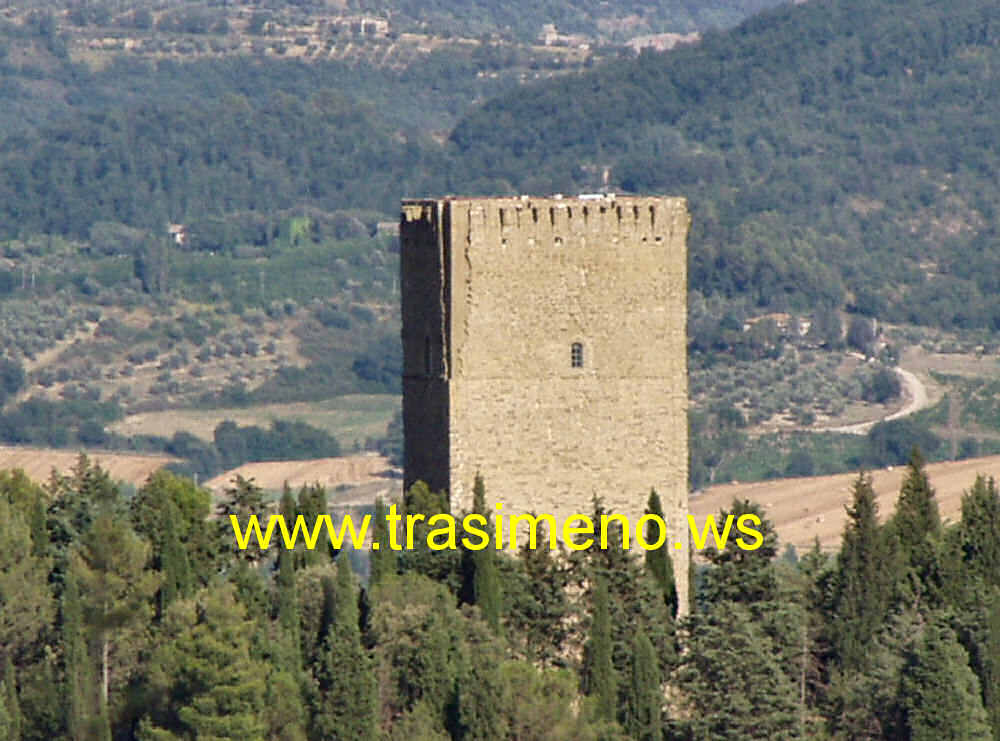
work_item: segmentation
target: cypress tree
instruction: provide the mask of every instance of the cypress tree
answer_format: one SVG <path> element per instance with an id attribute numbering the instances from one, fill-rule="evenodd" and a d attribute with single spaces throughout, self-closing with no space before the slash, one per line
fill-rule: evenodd
<path id="1" fill-rule="evenodd" d="M 318 517 L 328 513 L 327 493 L 324 487 L 318 484 L 301 486 L 298 496 L 298 513 L 302 515 L 310 526 L 317 521 Z M 318 547 L 311 551 L 303 549 L 300 559 L 300 566 L 305 566 L 319 564 L 327 562 L 336 555 L 328 541 L 325 548 Z"/>
<path id="2" fill-rule="evenodd" d="M 282 547 L 278 551 L 277 561 L 276 600 L 274 612 L 278 620 L 279 628 L 290 644 L 295 647 L 296 656 L 299 652 L 299 621 L 296 592 L 295 563 L 295 553 Z M 280 511 L 290 530 L 294 527 L 296 512 L 295 501 L 286 483 L 280 502 Z"/>
<path id="3" fill-rule="evenodd" d="M 271 670 L 267 686 L 267 715 L 272 737 L 275 741 L 304 741 L 306 723 L 305 708 L 302 700 L 303 672 L 302 648 L 295 565 L 297 553 L 281 547 L 278 551 L 274 604 L 277 637 L 271 659 Z M 286 482 L 280 502 L 280 513 L 284 516 L 289 528 L 293 528 L 296 516 L 296 502 Z"/>
<path id="4" fill-rule="evenodd" d="M 335 591 L 335 619 L 328 636 L 319 678 L 320 704 L 314 716 L 314 729 L 318 738 L 341 738 L 353 741 L 365 741 L 374 739 L 376 734 L 378 691 L 370 655 L 362 645 L 359 621 L 358 589 L 347 558 L 339 558 L 337 562 L 337 575 Z"/>
<path id="5" fill-rule="evenodd" d="M 978 576 L 988 585 L 1000 587 L 1000 496 L 994 479 L 977 476 L 974 486 L 962 497 L 962 513 L 959 529 L 959 534 L 962 562 L 962 570 Z"/>
<path id="6" fill-rule="evenodd" d="M 0 739 L 14 739 L 14 741 L 18 741 L 18 737 L 12 736 L 12 722 L 11 717 L 6 707 L 6 681 L 0 681 Z"/>
<path id="7" fill-rule="evenodd" d="M 76 577 L 71 569 L 67 574 L 62 600 L 62 643 L 65 660 L 67 728 L 71 741 L 85 741 L 90 735 L 91 708 L 96 704 L 96 695 L 93 684 L 93 670 L 84 633 L 82 609 Z"/>
<path id="8" fill-rule="evenodd" d="M 673 617 L 676 617 L 678 600 L 673 568 L 668 548 L 669 542 L 666 538 L 660 548 L 645 551 L 645 564 L 648 571 L 656 581 L 662 591 L 666 603 Z M 654 488 L 650 494 L 646 509 L 646 514 L 654 515 L 663 520 L 663 510 L 660 498 Z M 656 542 L 660 536 L 659 528 L 654 523 L 646 523 L 644 536 L 646 543 Z"/>
<path id="9" fill-rule="evenodd" d="M 631 684 L 629 730 L 631 737 L 637 741 L 660 741 L 662 734 L 662 695 L 660 674 L 654 648 L 644 631 L 640 631 L 633 642 L 632 661 L 632 680 Z"/>
<path id="10" fill-rule="evenodd" d="M 176 505 L 168 499 L 163 509 L 162 532 L 162 549 L 160 554 L 160 568 L 163 580 L 159 593 L 159 605 L 161 614 L 172 601 L 179 596 L 185 596 L 194 584 L 186 550 L 179 537 L 177 520 L 179 516 Z"/>
<path id="11" fill-rule="evenodd" d="M 49 544 L 49 539 L 46 521 L 46 506 L 43 494 L 38 492 L 32 502 L 32 507 L 30 517 L 30 522 L 32 546 L 32 554 L 36 557 L 42 557 L 47 553 Z"/>
<path id="12" fill-rule="evenodd" d="M 870 655 L 869 648 L 877 632 L 883 624 L 889 608 L 889 575 L 887 571 L 889 556 L 886 540 L 878 525 L 877 505 L 870 475 L 861 474 L 853 485 L 852 502 L 847 511 L 848 517 L 836 566 L 834 606 L 834 645 L 841 667 L 857 671 L 864 667 Z"/>
<path id="13" fill-rule="evenodd" d="M 939 565 L 937 561 L 937 542 L 941 534 L 941 522 L 935 495 L 924 469 L 924 462 L 919 450 L 913 449 L 891 524 L 892 532 L 900 544 L 903 556 L 922 586 L 925 597 L 932 594 L 939 588 Z"/>
<path id="14" fill-rule="evenodd" d="M 388 511 L 380 496 L 375 502 L 373 543 L 378 543 L 380 547 L 371 551 L 370 559 L 371 567 L 369 583 L 373 587 L 396 575 L 397 563 L 397 553 L 390 548 L 389 533 L 389 524 L 386 518 Z"/>
<path id="15" fill-rule="evenodd" d="M 472 552 L 474 603 L 479 606 L 485 620 L 497 634 L 500 629 L 501 605 L 502 602 L 500 582 L 496 560 L 497 555 L 492 547 Z M 486 508 L 484 483 L 482 477 L 477 474 L 474 485 L 474 502 L 473 511 L 487 517 L 487 530 L 491 529 L 491 518 Z"/>
<path id="16" fill-rule="evenodd" d="M 9 653 L 5 658 L 2 679 L 0 683 L 0 731 L 6 731 L 6 738 L 0 732 L 0 738 L 5 738 L 11 741 L 20 741 L 22 733 L 23 718 L 20 709 L 16 684 L 16 679 L 13 665 Z"/>
<path id="17" fill-rule="evenodd" d="M 617 695 L 617 684 L 612 655 L 612 642 L 608 587 L 605 580 L 599 577 L 594 585 L 593 594 L 593 612 L 589 639 L 586 649 L 585 676 L 585 690 L 587 695 L 596 698 L 596 717 L 601 720 L 612 721 L 616 720 Z"/>

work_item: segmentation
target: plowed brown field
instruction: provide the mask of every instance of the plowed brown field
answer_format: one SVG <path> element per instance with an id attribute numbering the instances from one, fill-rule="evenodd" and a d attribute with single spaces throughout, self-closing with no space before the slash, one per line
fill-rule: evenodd
<path id="1" fill-rule="evenodd" d="M 49 478 L 53 468 L 62 473 L 68 472 L 78 459 L 79 452 L 75 451 L 40 448 L 0 446 L 0 470 L 21 469 L 32 479 L 38 482 L 44 482 Z M 139 486 L 143 484 L 150 474 L 175 459 L 167 456 L 120 454 L 103 451 L 84 451 L 90 460 L 98 464 L 109 473 L 113 480 L 126 482 Z"/>
<path id="2" fill-rule="evenodd" d="M 841 474 L 831 476 L 776 480 L 747 484 L 729 484 L 712 487 L 690 499 L 690 509 L 699 527 L 703 527 L 705 514 L 716 514 L 724 507 L 728 508 L 734 498 L 752 500 L 763 506 L 768 516 L 774 523 L 781 543 L 792 543 L 800 552 L 811 547 L 817 536 L 824 549 L 838 549 L 846 518 L 845 506 L 850 502 L 851 488 L 857 474 Z M 962 493 L 973 485 L 977 473 L 1000 479 L 1000 456 L 984 458 L 929 464 L 926 469 L 936 495 L 942 519 L 959 520 Z M 899 466 L 873 472 L 873 485 L 877 495 L 880 517 L 883 521 L 892 513 L 906 467 Z"/>
<path id="3" fill-rule="evenodd" d="M 247 479 L 253 478 L 256 484 L 266 490 L 280 490 L 286 481 L 292 489 L 307 484 L 319 483 L 331 491 L 339 486 L 358 486 L 380 482 L 399 489 L 399 480 L 391 477 L 388 473 L 393 470 L 387 458 L 379 455 L 354 455 L 344 457 L 315 459 L 296 461 L 281 461 L 248 463 L 205 482 L 205 486 L 218 495 L 239 475 Z M 367 502 L 374 501 L 374 494 L 366 497 Z"/>

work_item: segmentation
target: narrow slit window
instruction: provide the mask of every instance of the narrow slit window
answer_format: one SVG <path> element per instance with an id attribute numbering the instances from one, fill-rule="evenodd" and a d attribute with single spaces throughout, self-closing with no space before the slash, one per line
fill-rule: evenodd
<path id="1" fill-rule="evenodd" d="M 430 375 L 432 370 L 431 363 L 431 341 L 429 336 L 425 336 L 424 351 L 424 363 L 425 375 Z"/>
<path id="2" fill-rule="evenodd" d="M 584 355 L 582 343 L 576 342 L 571 344 L 571 367 L 576 368 L 582 368 L 584 365 Z"/>

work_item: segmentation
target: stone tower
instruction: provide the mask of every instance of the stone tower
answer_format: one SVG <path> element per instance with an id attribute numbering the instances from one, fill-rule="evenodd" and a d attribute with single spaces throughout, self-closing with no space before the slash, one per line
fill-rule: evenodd
<path id="1" fill-rule="evenodd" d="M 570 514 L 592 512 L 592 495 L 599 494 L 608 509 L 628 516 L 634 530 L 652 487 L 659 492 L 665 511 L 681 609 L 687 611 L 687 497 L 686 238 L 690 221 L 683 198 L 586 195 L 577 197 L 444 198 L 439 200 L 403 200 L 401 222 L 401 263 L 405 470 L 405 487 L 420 479 L 450 495 L 453 513 L 471 508 L 473 480 L 478 471 L 484 477 L 489 505 L 502 502 L 505 515 L 528 512 L 552 514 L 560 524 Z"/>

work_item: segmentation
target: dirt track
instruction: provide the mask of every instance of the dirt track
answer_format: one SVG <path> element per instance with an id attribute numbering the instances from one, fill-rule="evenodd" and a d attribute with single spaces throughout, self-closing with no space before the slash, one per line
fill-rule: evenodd
<path id="1" fill-rule="evenodd" d="M 867 434 L 879 421 L 889 421 L 906 417 L 919 411 L 928 405 L 928 396 L 926 388 L 921 380 L 913 373 L 898 367 L 894 370 L 900 377 L 907 401 L 901 409 L 878 420 L 822 429 L 816 431 L 843 433 L 861 435 Z"/>
<path id="2" fill-rule="evenodd" d="M 849 503 L 851 487 L 858 474 L 841 474 L 832 476 L 777 480 L 747 484 L 729 484 L 712 487 L 690 499 L 690 510 L 700 525 L 707 514 L 717 514 L 721 508 L 729 506 L 734 498 L 749 499 L 762 505 L 775 526 L 781 542 L 794 544 L 800 553 L 811 546 L 817 536 L 825 549 L 838 548 L 846 519 L 845 506 Z M 942 519 L 959 520 L 962 493 L 973 485 L 976 475 L 981 473 L 1000 479 L 1000 456 L 927 465 L 927 471 L 932 485 L 935 489 Z M 884 521 L 892 512 L 906 466 L 892 468 L 873 472 L 873 483 L 878 499 L 880 518 Z"/>

